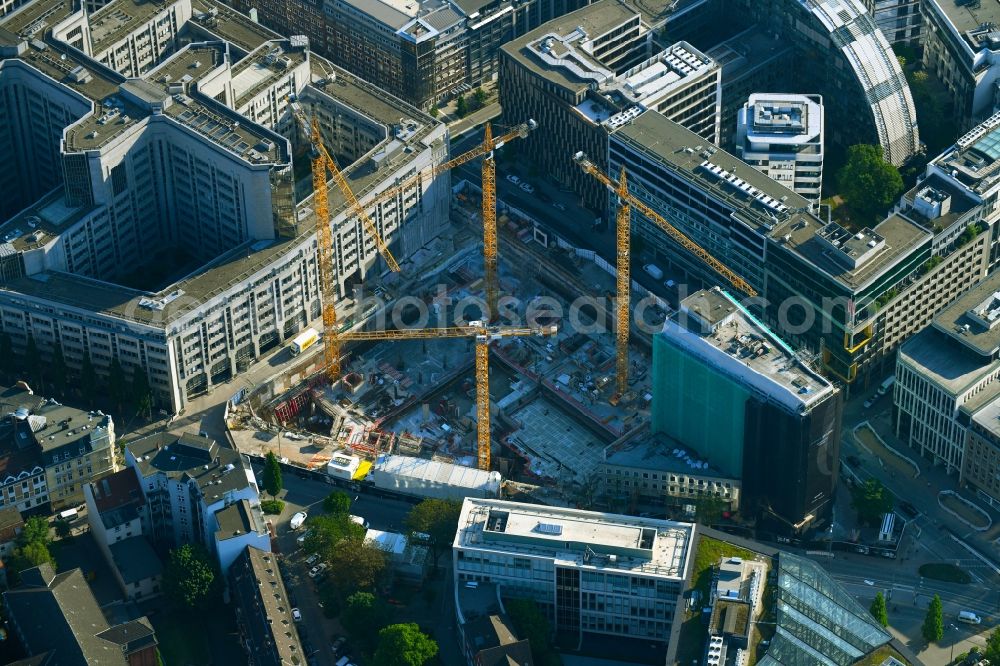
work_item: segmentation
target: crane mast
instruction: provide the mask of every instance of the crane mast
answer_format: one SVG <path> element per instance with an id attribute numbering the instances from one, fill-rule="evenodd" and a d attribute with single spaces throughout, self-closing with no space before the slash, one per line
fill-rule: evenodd
<path id="1" fill-rule="evenodd" d="M 630 216 L 633 208 L 649 219 L 664 231 L 676 242 L 718 273 L 737 289 L 752 297 L 758 295 L 751 285 L 675 227 L 662 216 L 628 191 L 626 171 L 623 165 L 617 182 L 602 171 L 581 151 L 574 154 L 573 158 L 585 173 L 589 174 L 618 196 L 618 206 L 616 224 L 617 284 L 616 333 L 616 388 L 619 396 L 626 392 L 628 376 L 629 307 L 630 287 Z"/>

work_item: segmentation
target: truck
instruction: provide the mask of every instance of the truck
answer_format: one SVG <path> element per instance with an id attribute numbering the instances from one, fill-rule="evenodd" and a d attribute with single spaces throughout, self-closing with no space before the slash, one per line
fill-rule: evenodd
<path id="1" fill-rule="evenodd" d="M 657 280 L 661 280 L 664 274 L 662 270 L 654 264 L 649 264 L 643 265 L 643 270 L 652 277 Z"/>
<path id="2" fill-rule="evenodd" d="M 887 379 L 882 382 L 877 391 L 877 395 L 880 397 L 886 395 L 892 388 L 895 382 L 895 375 L 890 375 Z"/>
<path id="3" fill-rule="evenodd" d="M 382 455 L 374 465 L 364 481 L 376 488 L 423 498 L 444 499 L 461 499 L 466 497 L 487 498 L 499 498 L 502 478 L 499 472 L 481 470 L 457 464 L 400 455 Z"/>
<path id="4" fill-rule="evenodd" d="M 319 332 L 314 328 L 308 328 L 293 339 L 290 346 L 292 356 L 297 356 L 310 347 L 319 341 L 320 337 Z"/>

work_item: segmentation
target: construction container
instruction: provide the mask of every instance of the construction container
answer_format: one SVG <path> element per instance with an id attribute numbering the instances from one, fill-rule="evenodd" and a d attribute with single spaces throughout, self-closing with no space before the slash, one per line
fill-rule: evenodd
<path id="1" fill-rule="evenodd" d="M 368 475 L 366 481 L 381 489 L 422 497 L 440 499 L 461 499 L 465 497 L 488 498 L 498 498 L 502 481 L 501 473 L 493 471 L 489 472 L 449 463 L 399 455 L 386 455 L 380 457 Z"/>

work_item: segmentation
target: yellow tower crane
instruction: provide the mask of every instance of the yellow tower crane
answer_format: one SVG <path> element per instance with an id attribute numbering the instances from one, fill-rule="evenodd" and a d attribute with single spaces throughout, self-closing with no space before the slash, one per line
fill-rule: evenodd
<path id="1" fill-rule="evenodd" d="M 557 326 L 526 327 L 489 326 L 485 321 L 470 321 L 468 325 L 436 328 L 371 331 L 359 331 L 339 334 L 339 342 L 354 341 L 384 341 L 418 339 L 476 338 L 476 374 L 478 465 L 479 469 L 489 471 L 491 464 L 491 434 L 489 404 L 489 344 L 504 337 L 531 336 L 549 336 L 557 333 Z"/>
<path id="2" fill-rule="evenodd" d="M 322 315 L 324 331 L 324 365 L 328 378 L 333 382 L 339 379 L 341 371 L 341 345 L 338 339 L 338 325 L 335 308 L 335 298 L 332 231 L 330 225 L 329 198 L 326 175 L 329 170 L 354 211 L 362 220 L 368 234 L 373 237 L 379 250 L 392 270 L 399 271 L 399 267 L 371 220 L 358 202 L 342 174 L 324 146 L 318 120 L 313 118 L 311 124 L 297 105 L 293 105 L 293 114 L 311 143 L 311 165 L 314 195 L 313 203 L 315 216 L 318 248 L 318 261 L 317 270 L 322 302 Z"/>
<path id="3" fill-rule="evenodd" d="M 705 250 L 672 225 L 664 218 L 628 191 L 624 166 L 617 182 L 603 172 L 581 151 L 574 154 L 574 159 L 584 172 L 592 176 L 617 195 L 618 203 L 616 231 L 617 277 L 616 342 L 616 389 L 619 396 L 627 391 L 628 369 L 628 360 L 630 281 L 630 224 L 631 208 L 634 208 L 662 229 L 676 242 L 718 273 L 737 289 L 751 297 L 758 294 L 744 279 L 713 257 Z"/>
<path id="4" fill-rule="evenodd" d="M 493 151 L 514 139 L 527 137 L 529 133 L 537 128 L 537 123 L 531 119 L 494 138 L 489 122 L 485 126 L 483 142 L 475 148 L 429 170 L 429 175 L 433 176 L 465 164 L 483 155 L 482 168 L 482 205 L 484 257 L 484 277 L 487 311 L 491 319 L 497 317 L 499 292 L 497 275 L 498 255 L 498 245 L 496 219 L 495 161 Z M 374 205 L 399 195 L 428 176 L 427 172 L 416 175 L 400 184 L 383 191 L 370 200 L 368 206 Z"/>

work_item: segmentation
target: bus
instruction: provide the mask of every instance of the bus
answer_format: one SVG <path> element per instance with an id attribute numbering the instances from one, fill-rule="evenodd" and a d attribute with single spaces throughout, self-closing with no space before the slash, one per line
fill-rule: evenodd
<path id="1" fill-rule="evenodd" d="M 313 328 L 308 328 L 293 339 L 290 346 L 291 354 L 297 356 L 320 340 L 319 332 Z"/>

